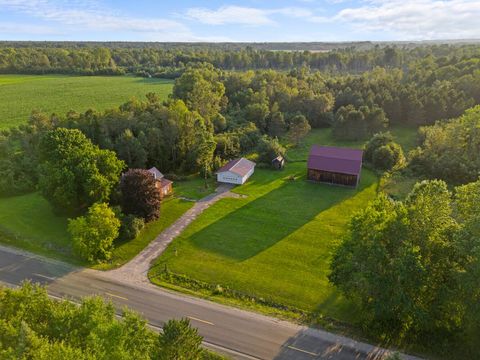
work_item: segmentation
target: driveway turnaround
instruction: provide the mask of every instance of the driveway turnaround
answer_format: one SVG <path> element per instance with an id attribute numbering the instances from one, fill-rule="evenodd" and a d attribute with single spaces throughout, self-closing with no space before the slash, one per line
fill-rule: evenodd
<path id="1" fill-rule="evenodd" d="M 384 349 L 319 330 L 293 324 L 288 322 L 167 291 L 145 282 L 132 282 L 120 281 L 106 272 L 77 268 L 65 263 L 45 258 L 22 251 L 0 246 L 0 281 L 8 285 L 15 286 L 27 279 L 46 285 L 50 295 L 75 300 L 88 295 L 98 295 L 111 300 L 119 310 L 126 305 L 142 314 L 154 328 L 160 328 L 169 319 L 187 317 L 204 338 L 204 346 L 226 354 L 235 359 L 269 359 L 286 360 L 337 359 L 341 360 L 380 359 L 388 352 Z M 405 359 L 418 359 L 412 356 L 404 356 Z"/>

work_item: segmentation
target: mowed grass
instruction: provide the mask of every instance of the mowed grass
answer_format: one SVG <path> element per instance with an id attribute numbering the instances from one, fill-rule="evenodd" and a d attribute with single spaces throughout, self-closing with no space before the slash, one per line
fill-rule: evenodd
<path id="1" fill-rule="evenodd" d="M 71 238 L 67 230 L 67 217 L 55 216 L 49 203 L 37 192 L 25 195 L 5 198 L 0 198 L 0 243 L 20 248 L 50 257 L 67 261 L 76 264 L 87 265 L 73 254 Z M 191 207 L 194 203 L 178 199 L 172 198 L 162 202 L 161 215 L 159 219 L 146 225 L 137 238 L 127 242 L 116 243 L 113 252 L 112 258 L 109 263 L 95 265 L 94 268 L 106 270 L 120 266 L 129 261 L 153 240 L 158 234 L 169 226 Z"/>
<path id="2" fill-rule="evenodd" d="M 78 262 L 71 253 L 71 242 L 70 237 L 67 231 L 67 218 L 55 215 L 49 203 L 38 193 L 29 193 L 31 194 L 5 198 L 0 198 L 0 242 L 16 247 L 22 248 L 26 250 L 52 257 L 59 258 L 73 262 Z"/>
<path id="3" fill-rule="evenodd" d="M 257 169 L 246 185 L 235 188 L 236 192 L 247 196 L 240 199 L 223 199 L 206 210 L 180 235 L 156 262 L 160 270 L 166 262 L 170 271 L 212 284 L 218 284 L 255 296 L 310 312 L 319 312 L 327 316 L 344 321 L 354 321 L 356 310 L 328 283 L 329 264 L 334 249 L 346 232 L 348 222 L 352 214 L 364 208 L 376 195 L 378 179 L 371 171 L 363 170 L 359 189 L 352 189 L 308 182 L 305 178 L 307 164 L 299 160 L 306 159 L 306 150 L 311 143 L 335 144 L 329 134 L 329 130 L 314 130 L 306 140 L 304 145 L 289 151 L 298 161 L 287 164 L 285 170 L 280 172 L 267 169 Z M 292 174 L 297 180 L 289 180 Z M 329 141 L 319 142 L 321 138 Z"/>
<path id="4" fill-rule="evenodd" d="M 131 241 L 116 243 L 112 258 L 108 263 L 104 263 L 93 267 L 97 269 L 106 270 L 118 267 L 126 263 L 139 253 L 164 230 L 172 224 L 189 209 L 193 206 L 193 202 L 186 201 L 181 199 L 170 198 L 163 201 L 161 207 L 161 215 L 159 219 L 148 224 L 145 227 L 137 237 Z"/>
<path id="5" fill-rule="evenodd" d="M 173 185 L 174 191 L 174 196 L 187 199 L 194 200 L 198 200 L 214 192 L 216 187 L 216 179 L 215 175 L 207 179 L 207 187 L 205 187 L 205 180 L 197 174 L 188 177 L 187 179 L 179 181 L 175 181 Z"/>
<path id="6" fill-rule="evenodd" d="M 54 113 L 62 115 L 71 110 L 83 112 L 89 109 L 102 110 L 116 107 L 134 97 L 143 100 L 147 93 L 153 92 L 166 99 L 172 90 L 173 82 L 169 80 L 157 79 L 146 79 L 128 76 L 97 76 L 93 77 L 79 76 L 44 75 L 0 75 L 0 130 L 27 122 L 32 110 L 39 110 L 49 114 Z"/>
<path id="7" fill-rule="evenodd" d="M 352 141 L 339 141 L 334 139 L 332 135 L 332 128 L 324 128 L 322 129 L 313 129 L 305 139 L 297 147 L 289 148 L 287 155 L 289 160 L 294 161 L 306 161 L 310 149 L 313 144 L 318 144 L 328 146 L 338 146 L 362 149 L 367 141 L 366 140 Z M 398 126 L 387 129 L 393 136 L 394 140 L 401 145 L 405 153 L 406 153 L 416 147 L 416 144 L 418 129 L 413 127 Z"/>

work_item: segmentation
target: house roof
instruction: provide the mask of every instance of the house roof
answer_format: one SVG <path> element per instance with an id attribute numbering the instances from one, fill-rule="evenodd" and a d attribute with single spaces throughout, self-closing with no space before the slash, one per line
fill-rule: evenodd
<path id="1" fill-rule="evenodd" d="M 308 158 L 307 167 L 311 169 L 355 175 L 359 175 L 361 170 L 362 164 L 363 150 L 358 149 L 342 148 L 313 145 Z"/>
<path id="2" fill-rule="evenodd" d="M 253 162 L 244 158 L 240 158 L 238 159 L 232 160 L 230 161 L 219 169 L 217 170 L 217 174 L 222 172 L 226 172 L 228 171 L 243 177 L 244 176 L 255 167 L 256 164 Z"/>
<path id="3" fill-rule="evenodd" d="M 167 186 L 173 183 L 173 182 L 167 179 L 163 178 L 161 178 L 160 181 L 160 185 L 162 188 Z"/>
<path id="4" fill-rule="evenodd" d="M 155 167 L 153 167 L 147 170 L 154 176 L 155 180 L 159 180 L 163 178 L 165 176 Z"/>

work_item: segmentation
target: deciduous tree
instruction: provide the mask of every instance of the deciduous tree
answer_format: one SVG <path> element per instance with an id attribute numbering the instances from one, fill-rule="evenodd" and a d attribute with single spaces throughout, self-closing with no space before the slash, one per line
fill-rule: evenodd
<path id="1" fill-rule="evenodd" d="M 122 177 L 120 186 L 122 195 L 122 208 L 124 213 L 134 215 L 142 218 L 146 221 L 150 221 L 158 218 L 160 214 L 161 196 L 160 191 L 156 186 L 156 181 L 152 174 L 146 170 L 140 169 L 129 169 Z"/>
<path id="2" fill-rule="evenodd" d="M 91 206 L 85 216 L 78 217 L 74 219 L 69 219 L 68 228 L 73 240 L 73 248 L 78 255 L 89 262 L 100 262 L 110 259 L 113 246 L 113 241 L 119 236 L 120 220 L 116 218 L 115 213 L 104 203 L 96 203 Z"/>
<path id="3" fill-rule="evenodd" d="M 108 200 L 113 187 L 118 183 L 120 173 L 125 164 L 118 159 L 113 151 L 99 149 L 78 130 L 62 128 L 57 128 L 46 133 L 40 144 L 39 186 L 46 199 L 59 211 L 66 211 L 72 213 L 78 212 L 87 208 L 94 203 Z"/>

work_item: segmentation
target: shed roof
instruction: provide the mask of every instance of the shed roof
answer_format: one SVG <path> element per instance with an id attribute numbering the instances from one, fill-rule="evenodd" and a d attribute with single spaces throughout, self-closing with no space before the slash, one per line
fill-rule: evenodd
<path id="1" fill-rule="evenodd" d="M 308 169 L 320 170 L 339 173 L 355 175 L 359 175 L 361 170 L 362 164 L 363 150 L 357 149 L 332 147 L 315 145 L 311 149 L 307 164 Z"/>
<path id="2" fill-rule="evenodd" d="M 217 174 L 218 173 L 229 171 L 235 174 L 243 177 L 244 176 L 255 167 L 256 164 L 253 162 L 244 158 L 240 158 L 238 159 L 232 160 L 217 170 Z"/>
<path id="3" fill-rule="evenodd" d="M 284 157 L 282 155 L 278 155 L 276 158 L 272 159 L 272 163 L 275 162 L 280 162 L 284 161 Z"/>
<path id="4" fill-rule="evenodd" d="M 153 167 L 147 170 L 153 175 L 156 180 L 159 180 L 163 178 L 165 176 L 155 167 Z"/>

